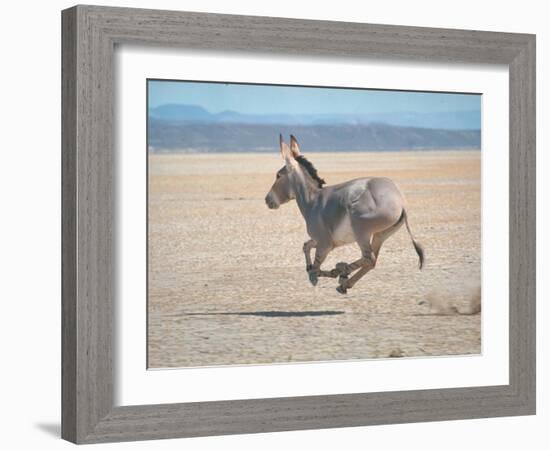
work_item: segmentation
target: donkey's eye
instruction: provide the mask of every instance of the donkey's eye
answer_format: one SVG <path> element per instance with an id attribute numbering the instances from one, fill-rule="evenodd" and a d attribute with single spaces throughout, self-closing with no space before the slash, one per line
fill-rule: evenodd
<path id="1" fill-rule="evenodd" d="M 276 174 L 276 179 L 279 179 L 281 176 L 281 174 L 279 173 Z"/>

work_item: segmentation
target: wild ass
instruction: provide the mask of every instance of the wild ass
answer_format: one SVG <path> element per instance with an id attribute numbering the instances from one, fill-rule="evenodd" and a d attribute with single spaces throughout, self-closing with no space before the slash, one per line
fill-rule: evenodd
<path id="1" fill-rule="evenodd" d="M 319 277 L 339 278 L 337 291 L 344 294 L 361 278 L 375 267 L 382 244 L 405 223 L 409 235 L 419 258 L 419 269 L 423 268 L 424 252 L 422 246 L 414 240 L 408 223 L 404 198 L 395 184 L 388 178 L 368 177 L 356 179 L 332 186 L 325 186 L 325 181 L 319 177 L 315 168 L 301 153 L 296 139 L 292 134 L 289 147 L 280 135 L 280 150 L 286 165 L 276 173 L 276 179 L 265 199 L 267 206 L 271 209 L 275 209 L 294 198 L 306 223 L 307 231 L 311 239 L 304 243 L 303 248 L 310 282 L 316 286 Z M 337 247 L 349 244 L 357 241 L 363 257 L 351 263 L 340 262 L 330 271 L 321 270 L 321 266 L 330 251 Z M 310 252 L 315 248 L 315 257 L 312 264 Z"/>

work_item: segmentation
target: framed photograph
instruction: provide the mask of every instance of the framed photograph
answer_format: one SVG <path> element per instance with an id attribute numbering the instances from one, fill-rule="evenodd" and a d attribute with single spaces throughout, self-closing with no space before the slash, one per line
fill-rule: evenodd
<path id="1" fill-rule="evenodd" d="M 88 443 L 262 432 L 535 414 L 535 39 L 534 35 L 87 6 L 76 6 L 62 12 L 63 159 L 62 437 L 76 443 Z"/>

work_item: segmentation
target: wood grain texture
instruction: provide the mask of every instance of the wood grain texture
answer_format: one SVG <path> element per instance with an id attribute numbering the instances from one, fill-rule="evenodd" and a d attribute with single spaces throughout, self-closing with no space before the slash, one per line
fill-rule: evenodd
<path id="1" fill-rule="evenodd" d="M 518 390 L 518 396 L 525 402 L 525 406 L 535 410 L 536 376 L 536 344 L 536 317 L 535 312 L 536 298 L 536 144 L 535 39 L 532 39 L 520 52 L 509 65 L 510 81 L 510 151 L 509 160 L 510 174 L 509 197 L 510 218 L 509 222 L 510 242 L 510 277 L 509 281 L 510 301 L 510 384 Z"/>
<path id="2" fill-rule="evenodd" d="M 63 12 L 62 80 L 63 84 L 62 193 L 63 212 L 62 367 L 62 437 L 73 442 L 84 443 L 260 432 L 530 414 L 535 413 L 535 39 L 533 35 L 320 21 L 86 6 L 77 6 Z M 191 49 L 360 59 L 365 58 L 403 59 L 420 61 L 507 64 L 510 74 L 510 385 L 453 389 L 299 397 L 272 399 L 114 407 L 112 358 L 114 301 L 113 222 L 115 202 L 114 197 L 113 162 L 115 158 L 113 114 L 113 46 L 120 43 L 179 47 Z"/>
<path id="3" fill-rule="evenodd" d="M 62 436 L 72 441 L 76 441 L 76 412 L 77 408 L 76 395 L 76 358 L 77 354 L 76 313 L 76 269 L 77 265 L 76 254 L 76 146 L 76 62 L 77 58 L 76 47 L 76 10 L 73 9 L 62 15 L 62 34 L 64 38 L 62 44 L 62 406 Z"/>
<path id="4" fill-rule="evenodd" d="M 74 8 L 64 13 L 63 24 L 64 41 L 63 81 L 67 95 L 63 100 L 63 133 L 68 137 L 63 140 L 64 178 L 63 192 L 64 196 L 63 211 L 70 228 L 64 230 L 63 280 L 69 289 L 63 291 L 62 301 L 64 313 L 63 330 L 63 400 L 72 405 L 66 414 L 62 415 L 62 437 L 79 442 L 92 433 L 97 423 L 111 411 L 113 394 L 111 351 L 113 288 L 112 217 L 113 213 L 112 192 L 112 43 L 107 35 L 100 31 L 82 8 Z"/>

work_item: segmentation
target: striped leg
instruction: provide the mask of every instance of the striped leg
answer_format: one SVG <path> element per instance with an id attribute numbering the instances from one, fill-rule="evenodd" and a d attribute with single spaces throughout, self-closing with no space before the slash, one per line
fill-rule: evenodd
<path id="1" fill-rule="evenodd" d="M 399 221 L 395 225 L 380 233 L 376 233 L 372 239 L 371 251 L 374 258 L 367 261 L 361 266 L 357 267 L 359 269 L 351 278 L 347 279 L 347 276 L 339 279 L 340 284 L 337 288 L 338 292 L 345 294 L 347 290 L 353 287 L 355 283 L 375 267 L 383 243 L 400 228 L 403 222 Z M 362 258 L 351 264 L 347 265 L 351 270 L 348 274 L 352 272 L 358 264 L 366 258 Z"/>
<path id="2" fill-rule="evenodd" d="M 347 289 L 352 287 L 360 278 L 375 267 L 376 261 L 376 256 L 370 244 L 370 238 L 367 245 L 365 242 L 361 247 L 363 257 L 350 264 L 344 263 L 338 263 L 335 268 L 340 271 L 339 281 L 339 286 L 335 289 L 339 292 L 343 294 L 347 293 Z M 358 272 L 350 278 L 347 277 L 356 270 L 358 270 Z"/>
<path id="3" fill-rule="evenodd" d="M 306 266 L 306 271 L 309 272 L 313 267 L 311 259 L 311 250 L 317 246 L 317 243 L 312 239 L 311 239 L 303 244 L 303 251 L 305 256 Z"/>
<path id="4" fill-rule="evenodd" d="M 310 270 L 308 270 L 309 280 L 314 287 L 317 284 L 319 276 L 329 276 L 330 272 L 321 271 L 320 268 L 322 264 L 325 260 L 332 248 L 328 247 L 323 247 L 317 246 L 315 253 L 315 258 Z"/>

